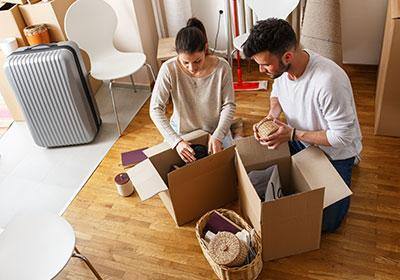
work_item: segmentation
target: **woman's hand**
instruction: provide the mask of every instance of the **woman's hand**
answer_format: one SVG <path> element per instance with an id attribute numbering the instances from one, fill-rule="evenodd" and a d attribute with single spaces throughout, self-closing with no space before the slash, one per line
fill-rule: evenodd
<path id="1" fill-rule="evenodd" d="M 208 144 L 208 148 L 209 154 L 214 154 L 223 150 L 222 142 L 216 138 L 210 137 Z"/>
<path id="2" fill-rule="evenodd" d="M 182 159 L 184 161 L 187 163 L 190 163 L 195 161 L 196 159 L 194 150 L 190 147 L 190 143 L 183 140 L 181 140 L 176 147 L 176 150 L 179 155 Z"/>

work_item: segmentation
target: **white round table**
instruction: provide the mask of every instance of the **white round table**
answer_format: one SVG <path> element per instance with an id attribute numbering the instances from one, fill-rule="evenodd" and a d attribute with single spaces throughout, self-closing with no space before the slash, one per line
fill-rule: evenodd
<path id="1" fill-rule="evenodd" d="M 80 254 L 75 247 L 75 235 L 72 227 L 65 219 L 55 214 L 44 212 L 34 212 L 22 213 L 15 216 L 0 235 L 0 279 L 15 280 L 44 280 L 54 278 L 65 266 L 71 257 L 78 257 L 84 260 L 99 280 L 101 278 L 85 257 Z"/>

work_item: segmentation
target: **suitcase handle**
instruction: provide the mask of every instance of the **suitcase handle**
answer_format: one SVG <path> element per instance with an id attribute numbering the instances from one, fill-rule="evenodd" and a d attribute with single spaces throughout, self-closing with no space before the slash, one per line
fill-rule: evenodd
<path id="1" fill-rule="evenodd" d="M 27 48 L 24 50 L 30 50 L 39 49 L 50 48 L 56 46 L 56 44 L 50 44 L 40 43 L 42 44 L 38 44 Z"/>

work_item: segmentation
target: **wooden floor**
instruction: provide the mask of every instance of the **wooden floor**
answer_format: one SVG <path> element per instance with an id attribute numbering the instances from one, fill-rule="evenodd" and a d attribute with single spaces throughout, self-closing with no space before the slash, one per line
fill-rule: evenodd
<path id="1" fill-rule="evenodd" d="M 85 186 L 67 210 L 64 216 L 73 226 L 76 232 L 78 249 L 89 258 L 105 279 L 217 279 L 203 256 L 195 238 L 194 223 L 177 228 L 158 197 L 141 203 L 137 195 L 127 198 L 122 198 L 117 195 L 113 182 L 114 175 L 124 170 L 119 164 L 121 152 L 156 144 L 163 140 L 148 116 L 148 101 L 125 132 L 124 136 L 117 141 Z M 260 279 L 289 279 L 293 280 L 312 279 L 400 279 L 400 138 L 381 137 L 373 135 L 374 112 L 374 94 L 376 82 L 376 67 L 349 67 L 345 67 L 350 75 L 354 89 L 354 94 L 363 135 L 362 163 L 354 169 L 352 189 L 354 192 L 349 213 L 345 222 L 337 233 L 323 235 L 320 250 L 265 263 Z M 251 125 L 267 113 L 268 105 L 268 94 L 264 92 L 249 92 L 237 94 L 237 116 L 244 118 L 246 135 L 251 133 Z M 73 259 L 56 279 L 93 279 L 91 273 L 81 261 Z M 254 65 L 251 72 L 244 71 L 247 79 L 262 78 Z"/>

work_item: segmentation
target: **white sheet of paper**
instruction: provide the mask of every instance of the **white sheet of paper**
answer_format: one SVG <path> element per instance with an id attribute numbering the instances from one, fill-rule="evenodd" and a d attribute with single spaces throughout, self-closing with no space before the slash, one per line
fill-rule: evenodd
<path id="1" fill-rule="evenodd" d="M 272 173 L 268 181 L 267 188 L 265 194 L 265 201 L 269 201 L 282 197 L 282 187 L 280 182 L 279 173 L 277 165 L 272 166 L 273 169 Z"/>

